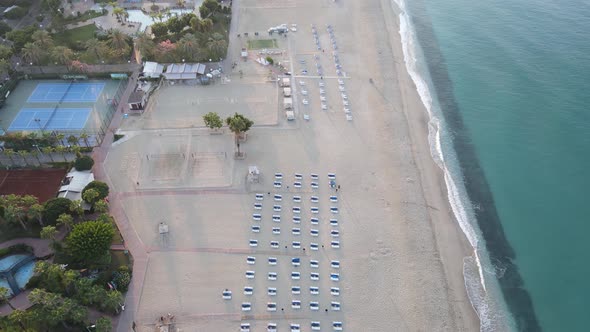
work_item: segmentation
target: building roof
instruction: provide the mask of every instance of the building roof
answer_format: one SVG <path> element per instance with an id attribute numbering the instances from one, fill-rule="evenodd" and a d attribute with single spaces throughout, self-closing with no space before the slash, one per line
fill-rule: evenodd
<path id="1" fill-rule="evenodd" d="M 84 188 L 91 182 L 94 181 L 94 174 L 90 171 L 78 171 L 74 169 L 67 173 L 65 179 L 64 183 L 59 190 L 60 194 L 63 192 L 76 192 L 81 193 Z"/>
<path id="2" fill-rule="evenodd" d="M 145 94 L 144 91 L 140 90 L 134 90 L 130 95 L 128 99 L 128 102 L 129 104 L 134 103 L 139 103 L 143 101 L 143 98 Z"/>
<path id="3" fill-rule="evenodd" d="M 164 69 L 164 65 L 160 64 L 156 62 L 146 62 L 144 66 L 144 67 L 143 71 L 146 76 L 153 77 L 158 77 L 163 73 Z"/>

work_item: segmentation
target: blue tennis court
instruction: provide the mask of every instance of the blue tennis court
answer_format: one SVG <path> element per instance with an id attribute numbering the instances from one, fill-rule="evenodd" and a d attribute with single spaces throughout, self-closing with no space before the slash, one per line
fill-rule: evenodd
<path id="1" fill-rule="evenodd" d="M 96 102 L 102 91 L 106 83 L 39 83 L 26 101 L 30 103 L 51 102 Z"/>
<path id="2" fill-rule="evenodd" d="M 85 126 L 92 109 L 88 108 L 58 108 L 52 116 L 54 108 L 22 108 L 15 118 L 8 129 L 8 131 L 29 130 L 76 130 L 83 129 Z"/>

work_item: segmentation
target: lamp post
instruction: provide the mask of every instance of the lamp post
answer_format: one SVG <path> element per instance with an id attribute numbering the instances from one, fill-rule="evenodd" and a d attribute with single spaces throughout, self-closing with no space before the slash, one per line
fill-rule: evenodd
<path id="1" fill-rule="evenodd" d="M 36 122 L 39 127 L 42 134 L 44 134 L 44 131 L 42 126 L 41 125 L 41 119 L 39 118 L 35 118 L 34 121 Z"/>

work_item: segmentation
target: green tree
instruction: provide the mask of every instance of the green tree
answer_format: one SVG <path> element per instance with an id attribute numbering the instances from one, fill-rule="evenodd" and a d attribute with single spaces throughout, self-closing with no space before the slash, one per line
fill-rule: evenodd
<path id="1" fill-rule="evenodd" d="M 112 30 L 109 35 L 109 45 L 114 49 L 120 50 L 129 48 L 129 45 L 127 40 L 128 38 L 124 33 L 119 30 Z"/>
<path id="2" fill-rule="evenodd" d="M 106 213 L 109 211 L 109 207 L 107 202 L 104 200 L 99 200 L 95 202 L 93 206 L 95 212 L 98 213 L 102 213 L 100 214 Z M 94 189 L 92 189 L 90 190 L 94 191 Z"/>
<path id="3" fill-rule="evenodd" d="M 15 153 L 16 152 L 12 149 L 8 148 L 3 150 L 4 154 L 10 159 L 12 165 L 13 164 L 14 166 L 14 161 L 12 157 Z"/>
<path id="4" fill-rule="evenodd" d="M 7 39 L 13 42 L 13 46 L 15 53 L 20 53 L 25 44 L 33 42 L 32 37 L 33 33 L 38 30 L 37 25 L 31 25 L 19 30 L 13 30 L 5 34 Z"/>
<path id="5" fill-rule="evenodd" d="M 9 300 L 10 296 L 10 293 L 8 289 L 4 287 L 0 287 L 0 304 L 6 303 L 12 310 L 16 310 L 16 309 Z"/>
<path id="6" fill-rule="evenodd" d="M 42 148 L 42 152 L 50 157 L 51 162 L 54 162 L 54 160 L 52 156 L 53 151 L 54 153 L 54 148 L 49 146 Z"/>
<path id="7" fill-rule="evenodd" d="M 4 208 L 4 218 L 7 222 L 14 223 L 19 223 L 24 230 L 28 229 L 25 223 L 27 219 L 28 212 L 31 206 L 38 203 L 38 201 L 36 197 L 28 195 L 23 196 L 11 194 L 9 195 L 0 196 L 0 203 Z"/>
<path id="8" fill-rule="evenodd" d="M 56 224 L 58 218 L 63 214 L 70 214 L 70 204 L 71 200 L 63 197 L 57 197 L 49 200 L 44 203 L 44 207 L 43 218 L 45 224 L 54 225 Z"/>
<path id="9" fill-rule="evenodd" d="M 37 261 L 35 268 L 36 287 L 44 289 L 53 293 L 68 294 L 72 292 L 67 290 L 72 288 L 79 276 L 78 272 L 74 270 L 66 270 L 63 266 L 45 261 Z"/>
<path id="10" fill-rule="evenodd" d="M 40 233 L 40 237 L 43 239 L 48 239 L 54 241 L 55 241 L 55 236 L 57 235 L 58 231 L 56 227 L 51 225 L 49 225 L 44 227 L 43 227 Z"/>
<path id="11" fill-rule="evenodd" d="M 67 141 L 71 146 L 78 145 L 79 141 L 79 138 L 74 135 L 70 135 L 67 137 Z"/>
<path id="12" fill-rule="evenodd" d="M 66 239 L 67 250 L 75 260 L 83 264 L 90 264 L 101 259 L 104 255 L 109 255 L 109 250 L 114 234 L 113 224 L 94 221 L 85 221 L 74 226 L 72 231 Z"/>
<path id="13" fill-rule="evenodd" d="M 56 62 L 59 64 L 63 65 L 67 65 L 71 62 L 74 57 L 74 53 L 70 48 L 63 46 L 55 46 L 51 51 L 51 57 L 52 61 Z"/>
<path id="14" fill-rule="evenodd" d="M 240 114 L 236 113 L 232 116 L 227 118 L 226 123 L 229 127 L 231 131 L 235 134 L 235 140 L 237 147 L 237 156 L 241 156 L 239 140 L 249 130 L 254 122 Z"/>
<path id="15" fill-rule="evenodd" d="M 86 155 L 83 155 L 75 159 L 74 166 L 77 171 L 84 171 L 92 169 L 93 165 L 94 165 L 94 161 L 91 157 Z"/>
<path id="16" fill-rule="evenodd" d="M 42 63 L 40 63 L 44 53 L 44 50 L 37 45 L 33 43 L 26 43 L 22 49 L 22 55 L 24 60 L 28 63 L 32 63 L 36 65 L 40 65 Z"/>
<path id="17" fill-rule="evenodd" d="M 40 154 L 38 150 L 36 149 L 33 150 L 29 152 L 30 154 L 31 155 L 35 157 L 37 161 L 39 166 L 43 165 L 42 164 L 41 160 L 40 162 L 39 154 Z"/>
<path id="18" fill-rule="evenodd" d="M 172 16 L 166 23 L 168 30 L 172 33 L 177 33 L 181 32 L 184 28 L 184 24 L 178 16 Z"/>
<path id="19" fill-rule="evenodd" d="M 150 26 L 151 30 L 154 35 L 156 39 L 161 39 L 167 36 L 168 32 L 168 28 L 166 24 L 160 22 L 156 23 L 155 23 Z"/>
<path id="20" fill-rule="evenodd" d="M 26 157 L 27 156 L 29 155 L 29 152 L 25 150 L 20 150 L 16 153 L 22 158 L 25 165 L 26 166 L 28 167 L 29 165 L 27 160 Z"/>
<path id="21" fill-rule="evenodd" d="M 64 162 L 67 162 L 67 158 L 66 156 L 67 150 L 65 146 L 59 145 L 60 146 L 56 146 L 55 149 L 56 152 L 62 154 L 63 158 L 64 158 Z"/>
<path id="22" fill-rule="evenodd" d="M 217 11 L 218 11 L 220 7 L 219 3 L 215 0 L 205 0 L 201 5 L 199 8 L 199 12 L 202 19 L 209 17 Z"/>
<path id="23" fill-rule="evenodd" d="M 103 199 L 107 197 L 109 193 L 109 188 L 107 184 L 103 182 L 95 180 L 91 182 L 84 188 L 82 192 L 82 196 L 84 196 L 84 192 L 89 189 L 94 189 L 98 191 L 100 195 L 98 199 Z"/>
<path id="24" fill-rule="evenodd" d="M 62 1 L 60 0 L 43 0 L 41 4 L 42 4 L 42 8 L 46 11 L 52 14 L 58 13 L 61 7 Z"/>
<path id="25" fill-rule="evenodd" d="M 17 6 L 15 8 L 4 14 L 4 17 L 8 19 L 19 19 L 23 17 L 27 14 L 28 10 L 29 9 Z"/>
<path id="26" fill-rule="evenodd" d="M 72 200 L 70 204 L 70 210 L 72 214 L 77 214 L 80 219 L 84 214 L 84 209 L 82 204 L 83 204 L 81 200 Z"/>
<path id="27" fill-rule="evenodd" d="M 116 17 L 120 20 L 124 17 L 124 13 L 126 13 L 125 9 L 124 9 L 120 7 L 114 7 L 112 10 L 112 15 Z"/>
<path id="28" fill-rule="evenodd" d="M 43 219 L 44 206 L 42 204 L 36 203 L 30 206 L 27 213 L 28 213 L 28 217 L 32 219 L 36 219 L 41 226 L 44 226 Z"/>
<path id="29" fill-rule="evenodd" d="M 95 38 L 91 38 L 93 39 L 90 39 L 85 42 L 86 54 L 91 55 L 89 56 L 93 59 L 98 60 L 102 58 L 106 55 L 107 51 L 106 52 L 105 44 L 99 40 Z"/>
<path id="30" fill-rule="evenodd" d="M 178 47 L 183 57 L 191 60 L 198 59 L 199 44 L 198 40 L 195 35 L 191 34 L 187 34 L 182 37 L 178 43 Z"/>
<path id="31" fill-rule="evenodd" d="M 86 147 L 89 147 L 89 143 L 88 140 L 89 136 L 88 133 L 84 132 L 83 131 L 80 135 L 80 140 L 81 138 L 84 142 Z"/>
<path id="32" fill-rule="evenodd" d="M 209 112 L 203 116 L 203 120 L 204 120 L 206 126 L 211 129 L 216 130 L 220 129 L 223 125 L 223 122 L 220 116 L 215 112 Z"/>
<path id="33" fill-rule="evenodd" d="M 99 193 L 96 189 L 92 189 L 92 188 L 87 190 L 83 193 L 82 197 L 84 200 L 86 202 L 90 204 L 96 204 L 99 199 Z"/>
<path id="34" fill-rule="evenodd" d="M 200 31 L 201 23 L 199 18 L 195 16 L 193 16 L 190 20 L 189 24 L 190 26 L 194 33 L 195 32 Z"/>
<path id="35" fill-rule="evenodd" d="M 32 37 L 33 43 L 39 47 L 43 50 L 49 50 L 53 47 L 54 43 L 53 39 L 49 33 L 47 31 L 43 30 L 38 30 L 33 33 Z"/>
<path id="36" fill-rule="evenodd" d="M 209 18 L 205 18 L 200 21 L 199 30 L 199 31 L 204 32 L 210 32 L 213 26 L 213 21 Z"/>
<path id="37" fill-rule="evenodd" d="M 12 30 L 12 28 L 6 22 L 2 21 L 0 21 L 0 37 L 6 37 L 6 34 Z"/>
<path id="38" fill-rule="evenodd" d="M 154 50 L 156 46 L 155 43 L 149 35 L 144 32 L 144 33 L 139 34 L 136 40 L 135 39 L 135 44 L 137 48 L 140 52 L 142 56 L 142 58 L 147 59 L 151 59 L 154 53 Z"/>
<path id="39" fill-rule="evenodd" d="M 107 319 L 109 318 L 103 316 L 103 317 L 98 318 L 94 325 L 95 325 L 95 331 L 98 332 L 110 332 L 112 328 L 112 325 L 110 319 Z"/>
<path id="40" fill-rule="evenodd" d="M 64 323 L 83 324 L 87 316 L 87 309 L 84 307 L 78 304 L 73 300 L 68 298 L 64 298 L 60 295 L 45 291 L 45 290 L 36 288 L 32 290 L 28 297 L 29 301 L 36 306 L 35 309 L 40 311 L 44 318 L 45 323 L 50 327 L 54 327 L 61 324 L 65 327 Z"/>
<path id="41" fill-rule="evenodd" d="M 13 54 L 13 50 L 9 47 L 4 45 L 0 45 L 0 58 L 3 59 L 9 59 Z"/>
<path id="42" fill-rule="evenodd" d="M 70 231 L 72 228 L 73 223 L 74 225 L 74 220 L 72 216 L 72 215 L 64 213 L 57 218 L 57 225 L 59 226 L 63 225 L 66 229 L 68 231 Z"/>
<path id="43" fill-rule="evenodd" d="M 122 294 L 118 291 L 114 290 L 116 291 L 111 291 L 106 293 L 106 297 L 102 300 L 100 307 L 102 311 L 107 312 L 114 314 L 118 313 L 122 304 L 124 303 L 124 299 Z"/>

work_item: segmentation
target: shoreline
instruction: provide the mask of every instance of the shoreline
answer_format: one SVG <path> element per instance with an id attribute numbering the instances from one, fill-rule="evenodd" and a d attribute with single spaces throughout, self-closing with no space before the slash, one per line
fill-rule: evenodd
<path id="1" fill-rule="evenodd" d="M 463 272 L 463 259 L 473 255 L 474 251 L 456 220 L 451 208 L 443 172 L 436 164 L 431 154 L 431 148 L 428 139 L 430 117 L 405 66 L 399 29 L 400 24 L 398 15 L 399 11 L 391 1 L 380 0 L 379 4 L 386 32 L 386 36 L 392 56 L 390 60 L 393 64 L 393 77 L 389 77 L 387 69 L 382 68 L 375 70 L 380 78 L 371 77 L 377 89 L 381 89 L 382 98 L 386 99 L 385 108 L 393 108 L 396 117 L 403 121 L 406 128 L 400 128 L 400 122 L 395 122 L 390 130 L 403 132 L 403 129 L 407 130 L 407 137 L 394 137 L 393 142 L 399 139 L 409 145 L 410 163 L 416 169 L 418 179 L 411 180 L 418 182 L 419 193 L 422 197 L 423 202 L 415 202 L 413 207 L 406 204 L 404 213 L 410 217 L 424 213 L 429 221 L 429 229 L 439 271 L 435 274 L 441 273 L 442 293 L 438 295 L 448 301 L 446 307 L 441 302 L 443 312 L 430 313 L 432 321 L 426 317 L 419 328 L 475 331 L 480 329 L 480 321 L 468 297 Z M 383 62 L 388 60 L 382 56 L 385 50 L 381 50 L 377 56 L 380 60 L 377 65 L 381 67 L 388 67 Z M 371 58 L 367 51 L 363 51 L 364 58 Z M 372 27 L 372 31 L 379 31 L 382 27 Z M 441 325 L 437 325 L 439 319 L 443 320 Z M 407 204 L 412 199 L 407 197 Z M 377 48 L 381 48 L 377 41 Z M 395 98 L 388 98 L 391 94 Z"/>
<path id="2" fill-rule="evenodd" d="M 466 139 L 468 131 L 465 127 L 459 108 L 453 95 L 452 84 L 445 66 L 444 57 L 434 41 L 435 47 L 431 47 L 425 60 L 435 91 L 434 95 L 443 95 L 437 99 L 441 104 L 441 114 L 451 131 L 461 134 L 455 136 L 451 143 L 453 151 L 460 151 L 463 158 L 456 157 L 458 165 L 463 171 L 464 185 L 466 194 L 472 205 L 486 207 L 473 211 L 475 223 L 485 244 L 478 247 L 478 251 L 485 250 L 487 265 L 493 264 L 492 269 L 499 265 L 504 272 L 502 278 L 498 278 L 494 275 L 486 276 L 486 283 L 497 283 L 501 298 L 491 299 L 499 301 L 500 308 L 495 307 L 491 315 L 500 315 L 496 310 L 505 310 L 512 320 L 501 317 L 487 317 L 497 324 L 501 324 L 508 329 L 513 323 L 518 330 L 529 331 L 537 331 L 541 330 L 532 299 L 525 286 L 516 263 L 516 255 L 504 232 L 489 185 L 480 165 L 474 149 L 470 142 Z M 435 40 L 432 24 L 422 17 L 418 19 L 412 17 L 412 23 L 416 29 L 417 39 Z M 419 10 L 424 11 L 424 4 L 421 0 L 411 5 L 420 4 Z M 504 319 L 504 321 L 493 321 L 497 318 Z M 432 57 L 432 61 L 428 61 L 428 57 Z"/>
<path id="3" fill-rule="evenodd" d="M 397 37 L 392 44 L 396 48 L 395 54 L 401 54 L 401 61 L 396 61 L 396 66 L 402 74 L 398 76 L 401 86 L 414 89 L 405 93 L 411 94 L 418 98 L 419 108 L 420 113 L 404 108 L 405 114 L 414 152 L 414 158 L 423 182 L 422 187 L 425 199 L 429 206 L 444 206 L 446 211 L 437 211 L 430 208 L 431 222 L 434 228 L 434 239 L 441 255 L 442 265 L 445 271 L 447 287 L 452 289 L 451 294 L 458 299 L 467 299 L 468 307 L 462 305 L 455 309 L 459 317 L 464 318 L 464 328 L 469 331 L 480 329 L 481 322 L 468 298 L 463 271 L 463 258 L 474 255 L 473 249 L 456 221 L 448 199 L 448 191 L 443 172 L 435 162 L 430 152 L 431 146 L 428 140 L 429 132 L 428 128 L 430 120 L 427 110 L 417 92 L 415 84 L 407 71 L 403 56 L 401 38 L 399 32 L 400 27 L 399 16 L 385 18 L 388 23 L 396 22 L 390 27 L 390 34 Z M 392 10 L 383 9 L 385 17 L 390 13 L 399 12 L 400 8 L 394 8 L 392 1 L 381 0 L 382 7 L 390 5 Z M 454 239 L 459 241 L 453 243 Z"/>

